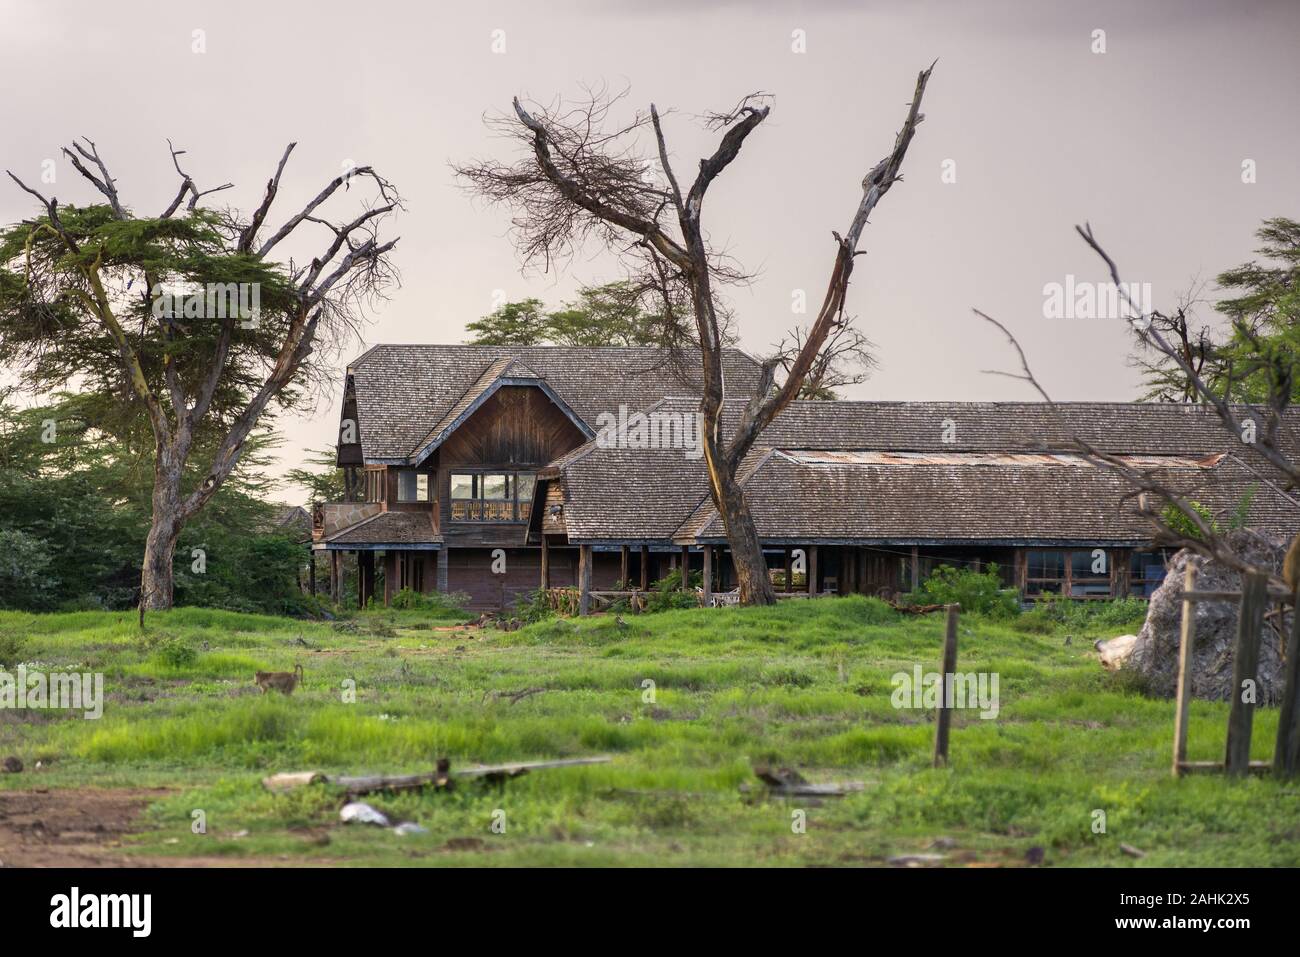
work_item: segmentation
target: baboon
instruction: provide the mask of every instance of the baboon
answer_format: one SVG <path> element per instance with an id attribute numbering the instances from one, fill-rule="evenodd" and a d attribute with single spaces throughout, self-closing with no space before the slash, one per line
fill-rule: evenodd
<path id="1" fill-rule="evenodd" d="M 292 694 L 296 686 L 302 681 L 303 673 L 301 664 L 296 664 L 293 671 L 287 672 L 267 672 L 259 671 L 255 673 L 255 683 L 260 687 L 263 694 L 272 688 L 281 692 L 287 696 Z"/>

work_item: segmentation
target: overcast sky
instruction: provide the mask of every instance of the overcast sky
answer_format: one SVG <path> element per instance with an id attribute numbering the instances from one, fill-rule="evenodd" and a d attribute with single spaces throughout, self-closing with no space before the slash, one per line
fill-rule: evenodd
<path id="1" fill-rule="evenodd" d="M 866 231 L 849 305 L 877 347 L 880 367 L 853 398 L 974 400 L 1034 398 L 1023 384 L 981 372 L 1014 367 L 1004 341 L 970 313 L 974 305 L 1003 320 L 1019 337 L 1042 381 L 1057 399 L 1131 400 L 1138 389 L 1122 319 L 1045 319 L 1043 289 L 1050 282 L 1104 280 L 1099 263 L 1071 230 L 1088 219 L 1131 281 L 1150 283 L 1155 305 L 1171 304 L 1194 282 L 1250 258 L 1261 218 L 1300 215 L 1300 55 L 1300 2 L 1003 2 L 603 3 L 265 2 L 71 2 L 0 0 L 0 87 L 6 91 L 0 165 L 38 182 L 45 159 L 56 159 L 54 193 L 64 203 L 94 198 L 56 150 L 78 134 L 96 140 L 129 206 L 160 211 L 177 189 L 165 138 L 183 149 L 199 185 L 238 184 L 216 198 L 250 210 L 288 140 L 298 141 L 276 209 L 286 216 L 351 161 L 378 167 L 404 194 L 408 209 L 393 226 L 403 283 L 347 356 L 375 342 L 462 342 L 465 324 L 491 310 L 494 294 L 561 303 L 580 285 L 618 278 L 610 259 L 594 253 L 551 275 L 523 274 L 508 235 L 508 215 L 464 194 L 448 164 L 512 149 L 483 128 L 483 115 L 508 109 L 511 96 L 576 95 L 584 82 L 630 87 L 629 104 L 676 108 L 666 130 L 679 172 L 687 176 L 716 139 L 693 118 L 759 89 L 774 95 L 772 113 L 710 193 L 705 222 L 713 238 L 759 276 L 735 297 L 742 347 L 761 354 L 800 318 L 790 311 L 795 289 L 817 301 L 835 251 L 829 231 L 848 226 L 865 172 L 889 150 L 919 70 L 938 58 L 902 181 L 885 197 Z M 301 450 L 333 442 L 338 394 L 323 400 L 315 416 L 284 419 L 284 467 L 296 466 Z M 11 222 L 33 211 L 18 189 L 0 187 L 0 220 Z M 1256 181 L 1242 182 L 1248 159 Z"/>

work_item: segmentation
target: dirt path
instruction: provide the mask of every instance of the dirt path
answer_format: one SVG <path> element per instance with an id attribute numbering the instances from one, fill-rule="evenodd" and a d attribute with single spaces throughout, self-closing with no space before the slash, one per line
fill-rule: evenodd
<path id="1" fill-rule="evenodd" d="M 0 790 L 0 866 L 10 867 L 227 866 L 237 862 L 224 859 L 162 858 L 142 858 L 121 854 L 123 838 L 139 829 L 136 822 L 146 806 L 168 792 L 164 789 L 108 789 L 86 788 L 74 790 Z"/>

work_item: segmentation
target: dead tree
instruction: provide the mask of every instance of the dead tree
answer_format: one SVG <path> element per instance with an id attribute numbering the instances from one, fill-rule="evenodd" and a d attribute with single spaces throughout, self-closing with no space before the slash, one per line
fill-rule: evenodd
<path id="1" fill-rule="evenodd" d="M 693 182 L 680 180 L 671 163 L 662 115 L 654 105 L 621 127 L 609 124 L 610 108 L 622 98 L 597 91 L 577 107 L 514 104 L 513 114 L 489 122 L 527 151 L 513 163 L 482 161 L 456 168 L 459 175 L 478 195 L 513 207 L 515 240 L 524 263 L 546 268 L 590 239 L 622 252 L 631 272 L 658 295 L 665 344 L 697 351 L 704 454 L 711 498 L 723 520 L 743 603 L 770 604 L 776 600 L 754 523 L 736 474 L 741 463 L 767 425 L 804 389 L 808 376 L 819 368 L 826 343 L 849 325 L 844 305 L 861 235 L 871 212 L 900 176 L 903 160 L 923 114 L 919 110 L 932 67 L 919 73 L 910 106 L 890 152 L 864 175 L 860 196 L 844 234 L 833 232 L 835 251 L 825 297 L 798 350 L 763 362 L 760 388 L 733 425 L 723 422 L 727 395 L 723 372 L 726 317 L 718 287 L 745 281 L 745 273 L 708 243 L 703 224 L 704 202 L 710 187 L 739 155 L 748 138 L 766 119 L 771 108 L 762 93 L 744 97 L 732 110 L 706 118 L 709 129 L 725 131 L 712 154 L 700 160 Z M 641 133 L 650 139 L 662 182 L 649 175 L 653 163 L 635 147 Z"/>
<path id="2" fill-rule="evenodd" d="M 1235 381 L 1232 369 L 1224 370 L 1213 385 L 1204 375 L 1204 365 L 1179 332 L 1186 329 L 1185 317 L 1143 311 L 1128 295 L 1116 265 L 1086 224 L 1075 229 L 1106 265 L 1112 282 L 1130 307 L 1129 324 L 1141 346 L 1164 359 L 1195 401 L 1204 404 L 1230 439 L 1230 461 L 1296 511 L 1296 521 L 1300 526 L 1300 460 L 1296 449 L 1300 449 L 1287 414 L 1291 404 L 1295 371 L 1300 357 L 1260 348 L 1256 367 L 1250 370 L 1269 384 L 1263 402 L 1233 403 Z M 1071 446 L 1093 464 L 1117 475 L 1130 490 L 1125 498 L 1152 527 L 1156 544 L 1192 550 L 1240 573 L 1263 573 L 1278 590 L 1294 592 L 1296 582 L 1286 582 L 1275 569 L 1260 567 L 1246 559 L 1191 497 L 1195 490 L 1175 481 L 1159 467 L 1139 467 L 1124 457 L 1112 454 L 1067 429 Z M 1003 323 L 976 309 L 974 314 L 1003 332 L 1016 353 L 1020 372 L 991 371 L 1028 383 L 1054 412 L 1059 408 L 1035 376 L 1018 340 Z M 1259 334 L 1247 321 L 1237 320 L 1232 327 L 1249 342 Z"/>

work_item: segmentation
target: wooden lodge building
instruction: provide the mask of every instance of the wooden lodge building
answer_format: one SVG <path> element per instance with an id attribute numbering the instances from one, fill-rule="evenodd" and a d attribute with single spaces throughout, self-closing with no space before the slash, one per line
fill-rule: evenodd
<path id="1" fill-rule="evenodd" d="M 314 506 L 313 547 L 332 556 L 331 589 L 339 595 L 339 553 L 357 553 L 360 597 L 388 601 L 401 589 L 468 593 L 474 609 L 500 609 L 540 587 L 604 590 L 645 588 L 683 563 L 704 574 L 706 597 L 735 588 L 722 524 L 711 502 L 698 444 L 697 389 L 655 349 L 380 344 L 347 367 L 337 461 L 349 479 L 347 501 Z M 1117 476 L 1066 450 L 1071 432 L 1142 467 L 1160 468 L 1172 483 L 1223 517 L 1248 498 L 1248 524 L 1275 535 L 1293 531 L 1284 500 L 1267 486 L 1255 487 L 1214 414 L 1197 407 L 1134 403 L 1070 403 L 1058 417 L 1037 403 L 797 401 L 774 420 L 741 466 L 742 481 L 778 591 L 886 594 L 911 589 L 937 565 L 998 565 L 1006 582 L 1030 599 L 1049 593 L 1088 598 L 1150 594 L 1164 577 L 1164 559 Z M 729 416 L 737 416 L 760 380 L 757 361 L 734 349 L 725 358 Z"/>

